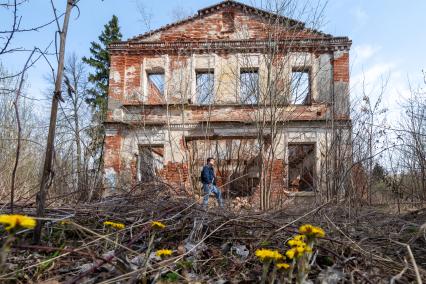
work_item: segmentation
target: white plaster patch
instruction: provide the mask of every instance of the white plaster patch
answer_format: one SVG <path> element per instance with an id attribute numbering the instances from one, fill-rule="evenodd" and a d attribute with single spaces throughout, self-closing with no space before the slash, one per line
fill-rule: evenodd
<path id="1" fill-rule="evenodd" d="M 290 141 L 288 142 L 295 142 L 299 143 L 304 142 L 315 142 L 317 136 L 315 132 L 289 132 L 288 137 Z"/>
<path id="2" fill-rule="evenodd" d="M 250 30 L 247 24 L 236 23 L 235 25 L 236 27 L 236 31 L 233 35 L 234 38 L 233 39 L 241 40 L 248 39 L 250 36 Z"/>
<path id="3" fill-rule="evenodd" d="M 114 120 L 118 121 L 122 121 L 123 119 L 123 113 L 122 109 L 114 109 L 113 111 L 113 115 L 112 115 Z"/>
<path id="4" fill-rule="evenodd" d="M 304 52 L 292 52 L 289 54 L 290 58 L 290 66 L 293 67 L 302 68 L 311 67 L 313 62 L 313 58 L 312 54 Z"/>
<path id="5" fill-rule="evenodd" d="M 138 131 L 137 134 L 137 140 L 139 144 L 161 144 L 165 142 L 165 131 L 163 130 L 151 130 L 149 131 Z"/>
<path id="6" fill-rule="evenodd" d="M 215 59 L 214 55 L 196 55 L 195 58 L 195 68 L 198 69 L 211 69 L 215 67 L 214 65 L 215 63 Z"/>
<path id="7" fill-rule="evenodd" d="M 105 135 L 108 136 L 114 136 L 118 133 L 117 129 L 111 129 L 107 128 L 106 130 L 105 128 Z"/>
<path id="8" fill-rule="evenodd" d="M 158 33 L 156 33 L 146 38 L 141 40 L 141 42 L 150 41 L 155 41 L 160 40 L 161 34 L 159 31 Z"/>
<path id="9" fill-rule="evenodd" d="M 111 78 L 109 78 L 113 80 L 111 81 L 117 82 L 117 83 L 121 81 L 121 77 L 119 72 L 118 71 L 114 71 L 114 70 L 109 74 L 111 74 Z"/>
<path id="10" fill-rule="evenodd" d="M 106 168 L 105 171 L 104 179 L 105 185 L 109 187 L 114 188 L 116 187 L 116 183 L 117 175 L 114 169 L 112 168 Z"/>

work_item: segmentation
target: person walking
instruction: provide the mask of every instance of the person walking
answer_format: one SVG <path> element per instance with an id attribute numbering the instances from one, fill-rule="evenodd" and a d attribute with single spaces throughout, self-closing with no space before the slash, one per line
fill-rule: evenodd
<path id="1" fill-rule="evenodd" d="M 216 183 L 216 179 L 214 171 L 215 158 L 210 157 L 207 159 L 207 163 L 203 168 L 201 174 L 201 181 L 203 185 L 203 190 L 204 194 L 203 199 L 203 207 L 206 208 L 208 207 L 208 203 L 209 197 L 212 192 L 215 194 L 218 204 L 222 209 L 223 207 L 223 201 L 221 192 L 219 188 L 217 188 Z"/>

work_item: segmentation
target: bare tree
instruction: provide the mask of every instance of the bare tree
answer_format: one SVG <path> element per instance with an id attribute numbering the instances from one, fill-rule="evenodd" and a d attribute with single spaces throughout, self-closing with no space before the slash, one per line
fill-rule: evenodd
<path id="1" fill-rule="evenodd" d="M 84 64 L 79 60 L 74 53 L 68 59 L 65 70 L 63 88 L 66 90 L 67 96 L 64 96 L 64 102 L 60 104 L 60 124 L 64 129 L 63 135 L 66 136 L 61 140 L 68 140 L 67 136 L 71 137 L 72 143 L 66 146 L 76 150 L 71 155 L 73 167 L 75 174 L 71 175 L 73 177 L 75 188 L 79 195 L 79 200 L 87 200 L 92 194 L 93 188 L 90 182 L 91 176 L 89 172 L 91 162 L 93 162 L 93 154 L 88 147 L 91 142 L 87 134 L 90 127 L 90 123 L 91 113 L 89 107 L 84 100 L 88 87 L 87 75 Z"/>
<path id="2" fill-rule="evenodd" d="M 362 84 L 361 101 L 353 104 L 357 109 L 352 110 L 353 122 L 354 126 L 353 131 L 353 154 L 354 164 L 359 165 L 358 170 L 365 170 L 366 179 L 364 184 L 362 184 L 363 180 L 358 180 L 358 190 L 363 196 L 365 193 L 368 198 L 369 203 L 372 204 L 374 195 L 373 188 L 373 167 L 378 158 L 385 148 L 384 142 L 385 134 L 387 108 L 383 107 L 382 99 L 386 92 L 386 88 L 389 80 L 385 78 L 381 81 L 380 86 L 373 85 L 371 89 L 367 87 L 365 77 Z M 367 192 L 362 192 L 364 187 Z"/>
<path id="3" fill-rule="evenodd" d="M 404 112 L 403 114 L 403 118 L 400 123 L 400 128 L 405 130 L 404 132 L 400 132 L 398 138 L 403 141 L 403 146 L 400 148 L 402 161 L 402 170 L 408 181 L 403 183 L 408 187 L 409 191 L 406 194 L 410 195 L 412 200 L 417 199 L 426 200 L 426 96 L 425 85 L 426 87 L 426 82 L 418 87 L 413 87 L 411 83 L 409 83 L 411 95 L 405 102 L 402 107 Z"/>
<path id="4" fill-rule="evenodd" d="M 44 137 L 42 124 L 38 117 L 32 110 L 32 101 L 27 96 L 25 75 L 24 80 L 15 76 L 9 77 L 14 74 L 9 72 L 0 65 L 0 154 L 3 158 L 0 162 L 0 198 L 11 198 L 11 193 L 8 189 L 13 189 L 14 194 L 14 202 L 30 197 L 34 193 L 34 189 L 39 179 L 39 163 L 37 157 L 41 154 L 42 138 Z M 17 155 L 18 145 L 20 149 L 18 157 Z M 20 86 L 19 94 L 16 92 Z M 19 128 L 18 125 L 18 116 L 19 118 Z M 14 185 L 11 184 L 14 179 Z"/>
<path id="5" fill-rule="evenodd" d="M 55 18 L 40 24 L 28 27 L 23 27 L 22 23 L 23 15 L 20 13 L 28 2 L 27 0 L 0 1 L 0 9 L 2 9 L 3 14 L 6 24 L 1 27 L 0 32 L 0 56 L 11 56 L 19 52 L 25 59 L 25 54 L 28 54 L 27 59 L 23 67 L 17 70 L 11 70 L 6 74 L 1 74 L 0 81 L 7 82 L 11 79 L 17 78 L 16 85 L 8 88 L 2 88 L 2 92 L 11 93 L 15 93 L 15 99 L 13 100 L 14 110 L 14 114 L 12 118 L 16 123 L 17 132 L 15 156 L 11 173 L 10 196 L 10 201 L 11 211 L 13 211 L 15 197 L 16 193 L 19 170 L 19 166 L 22 150 L 26 150 L 23 147 L 23 141 L 26 139 L 26 142 L 31 141 L 30 143 L 38 143 L 38 142 L 24 138 L 27 130 L 22 128 L 26 126 L 26 121 L 23 123 L 20 111 L 26 109 L 20 106 L 21 101 L 28 102 L 28 99 L 22 100 L 21 99 L 25 84 L 27 70 L 36 64 L 40 59 L 44 59 L 50 65 L 47 55 L 51 42 L 43 50 L 37 47 L 27 49 L 24 47 L 16 46 L 14 39 L 19 34 L 34 32 L 42 30 L 52 24 L 64 14 L 54 16 Z"/>
<path id="6" fill-rule="evenodd" d="M 23 91 L 25 71 L 30 63 L 35 51 L 35 49 L 31 53 L 26 62 L 22 71 L 18 86 L 17 86 L 15 99 L 13 103 L 14 107 L 17 124 L 17 139 L 16 154 L 14 166 L 12 173 L 11 187 L 10 208 L 11 213 L 13 213 L 14 205 L 15 186 L 16 176 L 20 155 L 21 151 L 22 129 L 19 112 L 19 99 L 21 95 L 22 89 Z"/>
<path id="7" fill-rule="evenodd" d="M 66 37 L 68 29 L 69 20 L 72 8 L 76 5 L 76 0 L 67 0 L 66 10 L 62 29 L 59 28 L 59 22 L 58 25 L 58 30 L 60 37 L 60 44 L 58 58 L 58 66 L 56 75 L 54 95 L 52 99 L 52 103 L 50 119 L 49 131 L 47 139 L 46 152 L 45 160 L 42 175 L 40 186 L 40 190 L 37 195 L 37 217 L 44 217 L 46 196 L 47 190 L 53 176 L 52 162 L 54 142 L 55 137 L 56 123 L 59 100 L 61 100 L 61 92 L 63 75 Z M 38 222 L 34 232 L 34 243 L 40 243 L 41 231 L 43 222 Z M 54 6 L 52 1 L 52 6 L 55 12 L 56 11 Z"/>

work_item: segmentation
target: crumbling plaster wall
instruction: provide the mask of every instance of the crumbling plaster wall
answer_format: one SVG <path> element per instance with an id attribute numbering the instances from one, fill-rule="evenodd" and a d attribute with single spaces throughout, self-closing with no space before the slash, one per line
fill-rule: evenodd
<path id="1" fill-rule="evenodd" d="M 190 185 L 187 169 L 188 155 L 184 142 L 185 137 L 203 137 L 207 131 L 196 126 L 187 126 L 184 130 L 175 128 L 169 129 L 165 127 L 146 127 L 146 129 L 125 129 L 115 132 L 109 132 L 107 138 L 109 146 L 105 154 L 105 162 L 106 180 L 111 189 L 118 187 L 125 189 L 137 182 L 136 164 L 138 159 L 140 145 L 164 145 L 164 181 L 189 189 Z M 287 177 L 288 171 L 287 167 L 288 157 L 287 147 L 289 143 L 311 143 L 315 144 L 316 167 L 315 165 L 316 188 L 319 192 L 325 190 L 326 172 L 325 162 L 327 148 L 330 156 L 336 149 L 331 147 L 331 129 L 303 123 L 296 126 L 283 128 L 279 131 L 275 143 L 274 182 L 274 188 L 281 190 L 286 188 L 288 183 Z M 257 129 L 250 125 L 235 127 L 230 125 L 212 126 L 212 132 L 208 131 L 209 136 L 219 137 L 223 139 L 230 137 L 256 137 Z M 347 151 L 342 154 L 341 160 L 350 159 L 350 143 L 347 148 L 342 147 L 342 151 Z M 346 129 L 341 134 L 344 141 L 350 134 L 350 130 Z M 318 199 L 326 197 L 323 195 L 317 195 Z M 282 167 L 275 167 L 282 162 Z M 344 162 L 340 166 L 345 167 Z"/>
<path id="2" fill-rule="evenodd" d="M 122 104 L 141 102 L 152 104 L 177 103 L 187 103 L 189 98 L 192 102 L 196 102 L 196 82 L 195 78 L 197 70 L 214 70 L 215 82 L 215 102 L 221 104 L 238 104 L 239 84 L 239 75 L 241 69 L 257 68 L 259 73 L 259 88 L 265 90 L 268 84 L 267 79 L 269 69 L 274 73 L 284 77 L 286 84 L 290 89 L 291 71 L 297 68 L 309 69 L 311 73 L 311 93 L 313 101 L 323 102 L 329 101 L 331 92 L 332 65 L 331 54 L 316 55 L 311 53 L 297 52 L 290 52 L 282 57 L 276 65 L 269 67 L 267 63 L 270 57 L 260 54 L 233 54 L 221 55 L 212 53 L 207 55 L 196 54 L 175 56 L 163 55 L 138 57 L 133 55 L 124 57 L 121 55 L 113 56 L 110 75 L 109 110 L 117 109 Z M 164 98 L 152 98 L 148 97 L 147 80 L 147 73 L 158 70 L 164 70 L 165 76 L 165 93 Z M 334 88 L 336 93 L 347 93 L 346 89 L 348 80 L 345 76 L 337 76 L 334 81 L 341 85 Z M 333 62 L 337 69 L 333 73 L 340 72 L 340 69 L 345 67 L 341 59 L 337 59 Z M 272 76 L 273 80 L 277 79 Z"/>
<path id="3" fill-rule="evenodd" d="M 186 128 L 186 124 L 195 125 L 202 121 L 236 121 L 247 122 L 254 121 L 261 111 L 254 112 L 249 108 L 231 106 L 237 103 L 239 86 L 237 77 L 241 68 L 259 67 L 260 87 L 265 86 L 267 68 L 264 56 L 260 54 L 236 54 L 224 55 L 214 54 L 203 55 L 195 54 L 176 56 L 163 55 L 159 56 L 112 55 L 108 111 L 108 120 L 117 123 L 133 122 L 134 126 L 127 128 L 107 126 L 107 135 L 105 143 L 105 178 L 107 187 L 112 188 L 125 184 L 134 184 L 136 177 L 135 171 L 139 145 L 153 142 L 164 145 L 165 152 L 164 163 L 176 166 L 176 163 L 184 163 L 186 158 L 183 138 L 194 133 Z M 317 103 L 311 106 L 287 106 L 282 111 L 287 120 L 323 120 L 330 119 L 330 109 L 326 106 L 334 100 L 336 116 L 349 117 L 349 56 L 347 51 L 337 51 L 333 53 L 317 54 L 294 52 L 287 54 L 283 57 L 282 72 L 289 82 L 292 68 L 306 67 L 311 69 L 312 78 L 311 87 L 313 101 Z M 226 103 L 227 107 L 198 108 L 172 108 L 160 106 L 166 103 L 188 103 L 188 99 L 196 102 L 195 74 L 196 70 L 212 68 L 215 70 L 215 101 L 218 105 Z M 327 146 L 324 138 L 327 130 L 318 128 L 314 131 L 303 129 L 284 130 L 279 146 L 284 152 L 289 141 L 315 142 L 317 159 L 316 171 L 319 175 L 318 187 L 322 188 L 325 178 L 322 174 L 323 156 L 320 155 Z M 146 86 L 147 71 L 163 69 L 165 73 L 165 96 L 162 101 L 149 98 Z M 222 129 L 216 127 L 211 131 L 215 135 L 246 134 L 250 127 L 237 128 L 233 126 Z M 173 131 L 164 126 L 159 130 L 151 130 L 150 122 L 170 125 Z M 137 111 L 131 111 L 124 105 L 144 103 L 146 107 L 139 106 Z M 287 184 L 285 173 L 282 177 L 282 183 Z M 158 105 L 157 109 L 152 109 L 152 105 Z M 161 131 L 161 140 L 159 134 L 154 131 Z M 287 161 L 284 153 L 282 159 Z M 176 125 L 182 125 L 179 129 Z"/>
<path id="4" fill-rule="evenodd" d="M 121 141 L 120 151 L 115 153 L 120 155 L 120 181 L 137 181 L 137 174 L 134 170 L 134 163 L 136 163 L 139 152 L 139 146 L 144 145 L 164 145 L 164 165 L 166 169 L 168 164 L 187 163 L 187 150 L 182 142 L 187 137 L 201 137 L 206 133 L 201 129 L 188 129 L 184 131 L 175 129 L 170 130 L 165 128 L 155 127 L 148 127 L 145 131 L 128 129 L 124 130 L 120 133 Z M 288 183 L 286 166 L 288 163 L 288 156 L 287 147 L 289 143 L 311 143 L 315 144 L 315 154 L 316 160 L 315 173 L 317 182 L 316 185 L 317 189 L 323 188 L 324 175 L 325 153 L 327 146 L 326 138 L 327 130 L 323 128 L 303 126 L 281 129 L 275 142 L 275 160 L 280 161 L 284 163 L 283 168 L 280 173 L 274 173 L 281 186 L 286 187 Z M 224 139 L 237 136 L 256 137 L 257 129 L 251 126 L 245 126 L 238 128 L 219 126 L 214 128 L 214 134 Z M 165 180 L 170 183 L 176 183 L 180 180 Z"/>

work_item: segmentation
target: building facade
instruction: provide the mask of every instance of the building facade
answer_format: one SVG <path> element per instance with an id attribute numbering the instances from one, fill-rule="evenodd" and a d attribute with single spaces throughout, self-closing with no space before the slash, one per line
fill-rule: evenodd
<path id="1" fill-rule="evenodd" d="M 308 28 L 301 22 L 233 1 L 226 1 L 201 10 L 194 16 L 122 42 L 111 44 L 109 48 L 111 60 L 104 160 L 106 194 L 141 184 L 164 183 L 177 190 L 194 195 L 200 190 L 199 172 L 207 157 L 216 157 L 218 182 L 226 196 L 246 198 L 254 203 L 267 199 L 278 205 L 294 194 L 329 197 L 343 186 L 350 157 L 349 73 L 349 50 L 352 42 L 346 37 L 336 37 Z"/>

